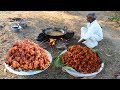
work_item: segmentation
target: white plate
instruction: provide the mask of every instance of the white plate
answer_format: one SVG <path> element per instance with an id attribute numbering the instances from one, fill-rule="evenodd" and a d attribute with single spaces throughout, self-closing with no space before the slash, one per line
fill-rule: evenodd
<path id="1" fill-rule="evenodd" d="M 16 71 L 10 67 L 5 63 L 5 67 L 9 72 L 19 75 L 32 75 L 40 73 L 47 69 L 50 65 L 49 66 L 43 70 L 30 70 L 26 72 L 24 71 Z M 47 54 L 50 61 L 50 63 L 51 65 L 52 59 L 52 55 L 46 50 L 45 50 Z"/>
<path id="2" fill-rule="evenodd" d="M 99 72 L 96 72 L 88 74 L 81 73 L 76 71 L 75 69 L 71 68 L 63 67 L 62 70 L 65 71 L 71 75 L 77 77 L 83 77 L 94 76 L 101 72 L 104 67 L 104 63 L 101 63 L 101 66 L 99 70 L 97 71 Z M 61 54 L 61 55 L 65 53 L 67 50 L 64 50 Z"/>

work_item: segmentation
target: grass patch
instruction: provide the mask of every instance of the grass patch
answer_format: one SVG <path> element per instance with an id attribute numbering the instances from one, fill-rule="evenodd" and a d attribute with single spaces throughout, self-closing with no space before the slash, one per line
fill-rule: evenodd
<path id="1" fill-rule="evenodd" d="M 109 15 L 108 20 L 113 21 L 117 23 L 116 27 L 120 27 L 120 15 L 116 15 L 114 16 L 110 16 Z"/>

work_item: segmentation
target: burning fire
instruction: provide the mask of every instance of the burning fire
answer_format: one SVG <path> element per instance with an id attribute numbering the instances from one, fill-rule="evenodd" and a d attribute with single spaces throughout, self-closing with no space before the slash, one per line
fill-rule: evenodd
<path id="1" fill-rule="evenodd" d="M 60 40 L 63 40 L 63 38 L 60 38 Z"/>
<path id="2" fill-rule="evenodd" d="M 49 41 L 50 45 L 55 45 L 56 39 L 50 38 Z"/>

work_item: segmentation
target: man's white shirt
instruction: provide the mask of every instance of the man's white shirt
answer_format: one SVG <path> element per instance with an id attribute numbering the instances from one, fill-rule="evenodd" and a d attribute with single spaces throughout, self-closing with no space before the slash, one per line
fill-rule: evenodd
<path id="1" fill-rule="evenodd" d="M 87 32 L 86 33 L 82 38 L 86 40 L 87 39 L 88 39 L 94 34 L 98 35 L 102 40 L 103 38 L 103 34 L 102 29 L 96 20 L 95 20 L 91 23 L 87 23 Z"/>

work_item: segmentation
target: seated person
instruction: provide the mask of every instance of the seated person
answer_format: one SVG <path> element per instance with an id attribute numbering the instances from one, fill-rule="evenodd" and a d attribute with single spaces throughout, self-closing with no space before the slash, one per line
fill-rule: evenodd
<path id="1" fill-rule="evenodd" d="M 87 15 L 87 22 L 88 22 L 86 27 L 82 27 L 81 30 L 81 37 L 77 44 L 81 44 L 82 45 L 83 44 L 88 47 L 91 48 L 93 48 L 99 44 L 97 43 L 103 39 L 103 34 L 101 26 L 99 25 L 96 19 L 96 17 L 95 13 L 91 13 Z"/>

